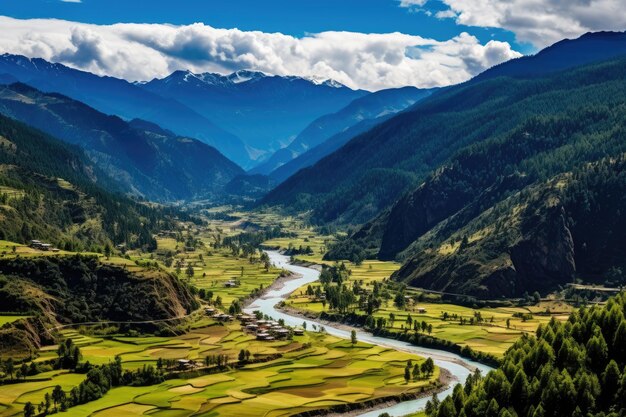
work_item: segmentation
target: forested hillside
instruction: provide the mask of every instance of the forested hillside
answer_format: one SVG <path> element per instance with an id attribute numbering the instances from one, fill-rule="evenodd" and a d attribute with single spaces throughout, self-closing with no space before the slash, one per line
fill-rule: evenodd
<path id="1" fill-rule="evenodd" d="M 82 103 L 58 94 L 46 94 L 24 84 L 14 84 L 0 87 L 0 112 L 44 131 L 58 138 L 82 147 L 93 161 L 110 176 L 117 179 L 125 192 L 141 196 L 154 201 L 166 201 L 195 198 L 220 197 L 223 193 L 223 187 L 236 176 L 243 174 L 243 170 L 219 153 L 216 149 L 194 139 L 180 137 L 151 123 L 138 120 L 128 123 L 116 116 L 106 115 Z"/>
<path id="2" fill-rule="evenodd" d="M 624 253 L 614 251 L 623 245 L 612 231 L 620 227 L 623 200 L 613 197 L 624 191 L 622 172 L 622 155 L 626 150 L 624 109 L 626 105 L 624 60 L 616 60 L 571 71 L 554 78 L 549 83 L 562 86 L 549 94 L 542 94 L 539 101 L 527 99 L 525 104 L 543 108 L 566 102 L 563 112 L 547 116 L 531 117 L 511 132 L 466 147 L 430 175 L 420 187 L 404 196 L 389 210 L 331 249 L 328 258 L 377 256 L 383 259 L 399 258 L 407 262 L 394 277 L 418 286 L 485 297 L 520 296 L 525 292 L 553 290 L 576 279 L 604 283 L 611 269 L 624 267 L 619 262 Z"/>
<path id="3" fill-rule="evenodd" d="M 482 298 L 517 297 L 536 291 L 546 293 L 573 282 L 578 278 L 586 282 L 617 286 L 626 284 L 624 272 L 626 255 L 624 235 L 615 231 L 626 230 L 626 219 L 622 213 L 626 203 L 626 158 L 621 156 L 582 166 L 573 171 L 527 187 L 490 207 L 489 202 L 494 193 L 484 192 L 480 199 L 439 224 L 420 238 L 405 251 L 407 261 L 393 277 L 420 287 L 474 295 Z M 502 183 L 515 182 L 505 179 Z"/>
<path id="4" fill-rule="evenodd" d="M 511 417 L 515 416 L 544 417 L 560 417 L 564 416 L 583 417 L 617 417 L 626 414 L 626 297 L 622 293 L 602 307 L 584 308 L 572 314 L 567 322 L 563 323 L 553 320 L 549 325 L 538 328 L 536 337 L 523 336 L 507 353 L 500 367 L 483 378 L 479 376 L 470 376 L 464 386 L 458 384 L 453 394 L 441 402 L 431 401 L 426 409 L 428 416 L 445 417 Z"/>
<path id="5" fill-rule="evenodd" d="M 117 184 L 86 158 L 79 148 L 65 144 L 39 131 L 0 115 L 0 239 L 26 243 L 32 238 L 49 242 L 62 249 L 77 250 L 101 250 L 107 243 L 126 244 L 131 247 L 154 247 L 155 243 L 152 234 L 162 228 L 172 227 L 168 214 L 170 209 L 152 207 L 135 202 L 106 190 L 117 189 Z"/>
<path id="6" fill-rule="evenodd" d="M 472 79 L 470 83 L 503 76 L 524 78 L 537 75 L 541 76 L 547 73 L 559 71 L 607 59 L 618 57 L 626 54 L 626 32 L 591 32 L 583 35 L 576 39 L 564 39 L 534 55 L 528 55 L 508 61 L 490 68 Z"/>
<path id="7" fill-rule="evenodd" d="M 281 205 L 297 210 L 312 209 L 314 222 L 363 223 L 388 207 L 404 192 L 416 186 L 431 172 L 460 150 L 471 144 L 502 136 L 536 116 L 551 116 L 574 111 L 590 105 L 616 102 L 615 95 L 622 97 L 616 85 L 623 76 L 617 67 L 605 74 L 600 70 L 585 74 L 574 69 L 558 74 L 550 73 L 546 75 L 535 74 L 527 79 L 520 77 L 513 78 L 499 77 L 464 84 L 441 91 L 415 105 L 411 110 L 397 116 L 350 141 L 340 149 L 309 168 L 297 173 L 268 194 L 262 203 L 272 205 Z M 593 43 L 585 42 L 585 48 L 593 48 Z M 594 59 L 601 59 L 602 54 L 595 54 Z M 385 184 L 384 190 L 376 185 Z M 542 65 L 539 59 L 535 65 Z"/>
<path id="8" fill-rule="evenodd" d="M 196 300 L 184 283 L 175 277 L 158 270 L 131 273 L 126 268 L 101 264 L 96 257 L 67 256 L 24 259 L 0 259 L 0 304 L 3 310 L 31 316 L 0 328 L 0 352 L 17 351 L 23 354 L 53 339 L 50 329 L 61 324 L 78 323 L 97 321 L 146 321 L 170 319 L 184 316 L 198 307 Z M 146 324 L 146 328 L 157 329 L 162 325 L 167 328 L 167 322 Z"/>

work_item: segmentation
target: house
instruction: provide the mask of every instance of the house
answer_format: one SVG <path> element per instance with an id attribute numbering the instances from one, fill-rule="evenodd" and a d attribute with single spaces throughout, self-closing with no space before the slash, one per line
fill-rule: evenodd
<path id="1" fill-rule="evenodd" d="M 258 328 L 258 325 L 254 324 L 247 324 L 245 328 L 246 330 L 252 332 L 256 332 Z"/>
<path id="2" fill-rule="evenodd" d="M 255 320 L 255 317 L 251 315 L 245 314 L 239 314 L 235 317 L 237 317 L 237 319 L 243 322 L 249 322 Z"/>
<path id="3" fill-rule="evenodd" d="M 42 241 L 36 240 L 31 240 L 30 247 L 36 249 L 44 251 L 48 251 L 54 249 L 51 244 L 40 242 Z"/>
<path id="4" fill-rule="evenodd" d="M 205 314 L 209 315 L 213 315 L 214 314 L 216 310 L 214 308 L 210 307 L 206 307 L 205 310 Z"/>
<path id="5" fill-rule="evenodd" d="M 418 313 L 420 314 L 424 314 L 428 311 L 426 309 L 422 307 L 418 307 L 417 310 Z"/>
<path id="6" fill-rule="evenodd" d="M 217 320 L 224 322 L 233 320 L 232 319 L 232 316 L 231 316 L 227 314 L 221 313 L 223 314 L 219 314 L 216 318 L 216 316 L 213 317 L 218 319 Z"/>
<path id="7" fill-rule="evenodd" d="M 294 335 L 299 336 L 305 335 L 304 334 L 304 329 L 298 328 L 297 328 L 293 330 Z"/>
<path id="8" fill-rule="evenodd" d="M 182 370 L 186 370 L 195 368 L 196 366 L 196 362 L 192 360 L 182 359 L 178 359 L 177 362 L 178 369 Z"/>
<path id="9" fill-rule="evenodd" d="M 212 315 L 212 318 L 218 321 L 220 321 L 224 322 L 232 320 L 232 316 L 229 315 L 224 313 L 218 312 L 216 312 L 216 313 Z"/>
<path id="10" fill-rule="evenodd" d="M 231 288 L 236 287 L 238 286 L 237 282 L 231 279 L 231 280 L 228 281 L 223 285 L 227 288 Z"/>
<path id="11" fill-rule="evenodd" d="M 290 332 L 288 329 L 282 328 L 273 331 L 277 338 L 287 338 Z"/>

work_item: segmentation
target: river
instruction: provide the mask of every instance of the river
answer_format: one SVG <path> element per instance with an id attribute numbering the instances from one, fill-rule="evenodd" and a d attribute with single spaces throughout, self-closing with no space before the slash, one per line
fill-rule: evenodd
<path id="1" fill-rule="evenodd" d="M 288 326 L 299 326 L 305 321 L 309 330 L 313 329 L 313 325 L 318 327 L 323 326 L 328 334 L 347 339 L 350 339 L 350 332 L 327 323 L 323 324 L 317 321 L 290 315 L 284 312 L 277 310 L 275 306 L 288 298 L 290 294 L 302 286 L 318 280 L 319 272 L 315 269 L 289 264 L 289 257 L 274 251 L 267 251 L 271 261 L 276 266 L 290 271 L 300 276 L 299 277 L 285 282 L 281 288 L 269 291 L 262 297 L 253 301 L 245 310 L 249 313 L 258 310 L 276 320 L 283 319 Z M 471 371 L 477 368 L 484 374 L 493 368 L 464 358 L 456 354 L 441 350 L 420 347 L 401 341 L 375 336 L 367 332 L 357 329 L 357 336 L 358 340 L 376 345 L 414 353 L 424 357 L 431 357 L 439 368 L 448 370 L 455 380 L 450 386 L 439 394 L 441 400 L 451 393 L 456 382 L 464 382 Z M 358 417 L 376 417 L 382 413 L 386 412 L 395 417 L 404 416 L 408 414 L 423 410 L 429 398 L 420 398 L 420 399 L 403 402 L 390 406 L 361 414 Z"/>

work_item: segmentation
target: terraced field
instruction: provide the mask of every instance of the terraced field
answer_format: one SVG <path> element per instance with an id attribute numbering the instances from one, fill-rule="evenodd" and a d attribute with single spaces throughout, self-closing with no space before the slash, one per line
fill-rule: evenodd
<path id="1" fill-rule="evenodd" d="M 195 415 L 214 416 L 282 416 L 308 410 L 396 395 L 406 392 L 417 392 L 430 387 L 432 382 L 438 378 L 438 368 L 432 378 L 406 383 L 403 376 L 407 359 L 419 364 L 423 360 L 416 356 L 362 343 L 352 346 L 349 342 L 325 334 L 308 332 L 289 341 L 260 342 L 242 332 L 239 324 L 220 325 L 203 318 L 188 334 L 173 338 L 151 337 L 114 337 L 106 338 L 85 336 L 75 331 L 65 331 L 65 336 L 73 339 L 81 348 L 84 360 L 96 364 L 108 363 L 115 355 L 120 355 L 125 369 L 132 369 L 148 364 L 155 364 L 158 358 L 171 359 L 201 359 L 206 355 L 227 354 L 234 362 L 240 349 L 248 349 L 254 356 L 280 353 L 282 357 L 265 363 L 258 363 L 216 374 L 198 375 L 185 379 L 170 379 L 159 385 L 144 387 L 122 387 L 111 389 L 102 399 L 69 409 L 68 416 L 139 416 L 178 417 Z M 26 382 L 3 387 L 0 391 L 0 403 L 5 405 L 0 411 L 1 417 L 18 415 L 27 401 L 37 404 L 58 384 L 68 391 L 83 380 L 85 376 L 61 371 L 53 371 L 37 376 L 50 380 Z M 40 360 L 53 357 L 54 346 L 45 350 Z"/>

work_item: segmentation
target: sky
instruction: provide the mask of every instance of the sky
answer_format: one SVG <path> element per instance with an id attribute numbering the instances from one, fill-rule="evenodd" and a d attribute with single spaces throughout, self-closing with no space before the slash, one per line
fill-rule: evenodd
<path id="1" fill-rule="evenodd" d="M 626 17 L 619 0 L 256 0 L 0 0 L 0 52 L 14 53 L 43 58 L 103 75 L 110 75 L 134 81 L 163 77 L 177 69 L 226 73 L 241 69 L 251 69 L 279 75 L 296 75 L 319 79 L 332 78 L 351 87 L 371 90 L 408 85 L 423 87 L 442 86 L 461 82 L 494 65 L 523 54 L 533 53 L 561 39 L 576 37 L 588 31 L 626 29 Z"/>

